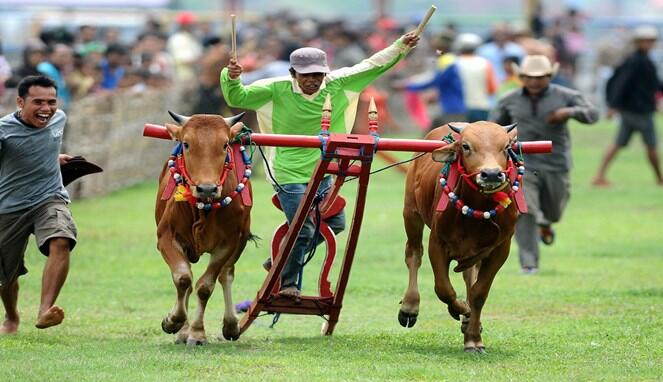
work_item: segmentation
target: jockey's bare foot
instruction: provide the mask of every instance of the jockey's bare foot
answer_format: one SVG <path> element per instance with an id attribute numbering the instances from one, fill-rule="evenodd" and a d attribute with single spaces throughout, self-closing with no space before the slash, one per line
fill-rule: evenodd
<path id="1" fill-rule="evenodd" d="M 10 318 L 4 317 L 6 318 L 2 325 L 1 327 L 0 325 L 0 335 L 11 335 L 16 333 L 19 325 L 19 319 L 13 320 L 8 319 Z"/>
<path id="2" fill-rule="evenodd" d="M 279 291 L 279 295 L 290 298 L 296 299 L 300 298 L 301 294 L 300 290 L 295 286 L 291 286 L 284 288 Z"/>
<path id="3" fill-rule="evenodd" d="M 593 186 L 600 187 L 610 187 L 611 185 L 611 183 L 604 178 L 595 178 L 592 183 Z"/>
<path id="4" fill-rule="evenodd" d="M 63 309 L 55 305 L 39 315 L 37 322 L 35 326 L 40 329 L 43 329 L 60 324 L 64 319 L 64 313 Z"/>

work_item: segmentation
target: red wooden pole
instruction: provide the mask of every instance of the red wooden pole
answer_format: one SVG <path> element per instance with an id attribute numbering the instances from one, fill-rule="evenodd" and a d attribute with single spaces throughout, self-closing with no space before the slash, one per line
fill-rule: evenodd
<path id="1" fill-rule="evenodd" d="M 270 134 L 253 133 L 251 136 L 251 141 L 259 145 L 266 146 L 297 147 L 320 148 L 321 144 L 320 137 L 316 136 L 292 135 Z M 419 139 L 400 139 L 380 138 L 377 145 L 378 150 L 391 151 L 430 152 L 445 145 L 445 142 Z M 530 141 L 528 142 L 520 142 L 523 153 L 548 153 L 552 152 L 552 141 Z M 144 127 L 143 135 L 147 137 L 166 139 L 172 139 L 163 125 L 145 124 Z M 514 145 L 514 150 L 518 150 L 517 145 Z M 324 136 L 323 139 L 329 139 Z M 333 136 L 337 134 L 330 134 Z"/>

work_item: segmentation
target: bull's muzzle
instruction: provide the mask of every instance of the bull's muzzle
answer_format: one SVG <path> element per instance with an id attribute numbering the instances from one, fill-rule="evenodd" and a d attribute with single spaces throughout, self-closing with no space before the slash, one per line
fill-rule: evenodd
<path id="1" fill-rule="evenodd" d="M 195 190 L 196 196 L 197 198 L 206 199 L 218 198 L 219 194 L 219 187 L 215 184 L 199 184 L 201 185 L 196 185 Z"/>
<path id="2" fill-rule="evenodd" d="M 506 175 L 501 169 L 497 168 L 491 169 L 484 169 L 480 170 L 476 177 L 476 182 L 482 189 L 487 190 L 493 190 L 498 188 L 502 186 L 506 181 Z"/>

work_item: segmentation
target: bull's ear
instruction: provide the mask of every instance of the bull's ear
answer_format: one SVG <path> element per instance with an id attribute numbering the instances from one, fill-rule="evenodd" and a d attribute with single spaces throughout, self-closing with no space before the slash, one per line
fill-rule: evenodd
<path id="1" fill-rule="evenodd" d="M 456 160 L 458 155 L 457 150 L 459 145 L 459 141 L 453 142 L 455 143 L 448 144 L 443 147 L 437 149 L 432 152 L 432 160 L 439 162 L 452 162 Z"/>
<path id="2" fill-rule="evenodd" d="M 180 135 L 182 128 L 183 127 L 174 124 L 166 123 L 165 126 L 168 132 L 173 140 L 180 140 Z"/>

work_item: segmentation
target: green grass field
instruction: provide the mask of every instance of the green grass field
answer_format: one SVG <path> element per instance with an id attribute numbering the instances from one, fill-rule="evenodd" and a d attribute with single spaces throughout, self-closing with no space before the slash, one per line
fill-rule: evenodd
<path id="1" fill-rule="evenodd" d="M 206 323 L 210 344 L 202 348 L 173 344 L 173 336 L 161 332 L 160 321 L 174 304 L 175 294 L 167 267 L 157 250 L 153 212 L 155 183 L 148 183 L 98 199 L 74 202 L 72 207 L 79 229 L 79 244 L 74 253 L 69 277 L 57 303 L 67 311 L 64 324 L 44 331 L 34 328 L 44 259 L 32 243 L 26 257 L 30 273 L 22 278 L 19 305 L 23 319 L 18 335 L 0 338 L 0 381 L 165 381 L 233 380 L 286 381 L 306 380 L 443 381 L 473 380 L 520 381 L 663 381 L 663 229 L 663 188 L 656 187 L 638 138 L 618 157 L 609 174 L 615 185 L 610 189 L 595 189 L 589 186 L 604 147 L 613 139 L 614 125 L 605 122 L 593 126 L 573 125 L 575 167 L 572 176 L 572 200 L 561 223 L 557 227 L 557 243 L 543 249 L 540 274 L 529 276 L 520 275 L 516 248 L 496 278 L 482 316 L 487 355 L 465 354 L 459 327 L 433 293 L 432 271 L 426 259 L 420 272 L 421 312 L 415 328 L 403 329 L 397 322 L 398 303 L 407 284 L 407 272 L 403 261 L 404 235 L 402 224 L 403 175 L 390 170 L 372 176 L 364 225 L 341 316 L 333 337 L 320 336 L 321 317 L 283 315 L 276 327 L 270 330 L 271 316 L 260 317 L 238 342 L 217 341 L 223 300 L 218 286 L 208 305 Z M 254 297 L 266 274 L 259 264 L 266 258 L 272 230 L 284 219 L 269 203 L 271 189 L 262 177 L 254 180 L 253 232 L 264 238 L 259 249 L 250 244 L 237 265 L 234 293 L 236 302 Z M 307 269 L 305 290 L 313 291 L 320 259 L 315 259 Z M 343 193 L 351 199 L 356 185 L 348 184 Z M 200 275 L 207 259 L 194 266 L 194 275 Z M 453 275 L 456 288 L 463 295 L 460 275 Z M 378 160 L 373 169 L 384 166 Z"/>

